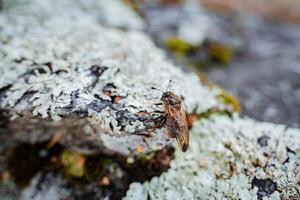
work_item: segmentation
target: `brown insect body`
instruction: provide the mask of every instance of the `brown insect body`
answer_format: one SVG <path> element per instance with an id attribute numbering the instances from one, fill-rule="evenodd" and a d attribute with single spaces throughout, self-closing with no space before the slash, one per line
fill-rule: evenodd
<path id="1" fill-rule="evenodd" d="M 187 120 L 183 101 L 182 97 L 174 94 L 174 93 L 167 91 L 168 92 L 164 92 L 161 98 L 163 102 L 164 109 L 166 113 L 166 126 L 168 130 L 168 133 L 170 137 L 175 137 L 180 148 L 184 153 L 187 149 L 189 144 L 189 134 Z"/>

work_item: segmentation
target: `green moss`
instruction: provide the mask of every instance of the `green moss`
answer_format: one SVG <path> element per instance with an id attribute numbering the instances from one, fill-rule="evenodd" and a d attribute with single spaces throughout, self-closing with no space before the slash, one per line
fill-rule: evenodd
<path id="1" fill-rule="evenodd" d="M 68 151 L 64 151 L 61 155 L 61 163 L 62 161 L 64 175 L 67 177 L 72 177 L 79 178 L 83 176 L 84 174 L 85 158 L 83 155 L 73 152 Z"/>
<path id="2" fill-rule="evenodd" d="M 224 90 L 221 90 L 221 93 L 217 96 L 218 100 L 224 104 L 226 105 L 225 109 L 216 108 L 212 108 L 202 113 L 198 113 L 197 115 L 199 119 L 206 119 L 210 117 L 215 114 L 231 116 L 235 112 L 240 112 L 241 109 L 240 106 L 239 100 L 229 93 Z M 215 87 L 214 85 L 213 87 Z"/>
<path id="3" fill-rule="evenodd" d="M 182 57 L 188 54 L 189 50 L 191 50 L 192 46 L 187 43 L 179 38 L 175 37 L 171 37 L 167 39 L 165 43 L 165 46 L 169 49 L 178 57 Z"/>
<path id="4" fill-rule="evenodd" d="M 233 57 L 233 52 L 229 47 L 222 43 L 214 42 L 207 41 L 201 45 L 192 45 L 179 38 L 175 37 L 169 37 L 165 43 L 165 47 L 174 54 L 178 58 L 182 59 L 188 63 L 192 67 L 198 71 L 216 65 L 221 66 L 228 65 L 231 61 Z"/>
<path id="5" fill-rule="evenodd" d="M 118 166 L 116 162 L 111 158 L 102 158 L 92 157 L 88 157 L 87 160 L 85 167 L 84 179 L 89 182 L 92 182 L 97 180 L 101 177 L 105 175 L 107 175 L 108 168 L 117 168 Z"/>
<path id="6" fill-rule="evenodd" d="M 227 65 L 232 60 L 233 54 L 232 50 L 228 47 L 223 44 L 217 43 L 213 43 L 209 44 L 209 52 L 210 58 L 211 60 L 220 63 L 218 64 Z"/>
<path id="7" fill-rule="evenodd" d="M 203 67 L 202 64 L 202 63 L 191 61 L 187 64 L 190 66 L 198 70 L 199 70 Z"/>
<path id="8" fill-rule="evenodd" d="M 208 110 L 207 111 L 202 113 L 198 113 L 197 115 L 199 119 L 207 119 L 211 117 L 212 115 L 217 114 L 222 115 L 226 115 L 231 116 L 231 112 L 230 112 L 226 110 L 221 110 L 218 108 L 212 108 Z"/>
<path id="9" fill-rule="evenodd" d="M 127 158 L 127 163 L 126 163 L 128 167 L 139 165 L 148 165 L 151 160 L 155 157 L 155 152 L 151 152 L 153 153 L 138 153 L 134 156 L 129 158 L 128 160 Z"/>
<path id="10" fill-rule="evenodd" d="M 240 112 L 241 110 L 240 103 L 238 99 L 228 92 L 224 90 L 222 90 L 222 92 L 217 96 L 218 100 L 219 100 L 226 105 L 226 109 L 231 112 Z"/>

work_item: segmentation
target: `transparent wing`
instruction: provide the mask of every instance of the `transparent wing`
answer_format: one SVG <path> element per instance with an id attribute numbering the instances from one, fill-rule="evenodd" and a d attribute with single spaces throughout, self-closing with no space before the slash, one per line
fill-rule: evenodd
<path id="1" fill-rule="evenodd" d="M 170 119 L 169 126 L 170 132 L 169 134 L 176 138 L 178 144 L 181 150 L 184 152 L 187 150 L 189 142 L 189 132 L 188 130 L 186 117 L 183 104 L 182 106 L 181 104 L 179 108 L 173 107 L 169 108 Z"/>

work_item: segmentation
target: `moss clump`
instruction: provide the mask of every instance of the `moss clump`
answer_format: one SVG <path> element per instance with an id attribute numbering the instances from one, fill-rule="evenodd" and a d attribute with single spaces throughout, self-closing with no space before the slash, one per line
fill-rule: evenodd
<path id="1" fill-rule="evenodd" d="M 225 65 L 229 64 L 232 59 L 233 55 L 233 53 L 231 49 L 223 44 L 213 42 L 215 43 L 209 43 L 209 52 L 210 58 L 211 60 L 223 65 Z"/>
<path id="2" fill-rule="evenodd" d="M 230 63 L 233 57 L 233 51 L 229 47 L 224 44 L 218 42 L 210 41 L 206 41 L 201 45 L 192 45 L 181 39 L 176 37 L 169 37 L 165 43 L 165 47 L 171 51 L 178 58 L 183 58 L 189 65 L 198 70 L 208 67 L 214 66 L 217 64 L 222 66 L 227 65 Z"/>
<path id="3" fill-rule="evenodd" d="M 225 105 L 225 109 L 221 109 L 216 107 L 214 108 L 208 109 L 206 112 L 200 113 L 197 114 L 198 119 L 206 119 L 210 117 L 215 114 L 223 115 L 232 116 L 233 113 L 238 112 L 238 114 L 241 110 L 239 100 L 229 93 L 224 90 L 221 90 L 220 94 L 217 97 L 219 101 Z"/>
<path id="4" fill-rule="evenodd" d="M 230 112 L 240 112 L 241 110 L 240 103 L 238 99 L 228 92 L 224 90 L 222 90 L 220 94 L 219 94 L 217 98 L 219 98 L 217 99 L 226 105 L 226 110 L 228 110 Z"/>
<path id="5" fill-rule="evenodd" d="M 197 115 L 199 120 L 200 119 L 207 119 L 211 116 L 215 114 L 222 114 L 220 115 L 224 114 L 228 114 L 223 112 L 225 111 L 223 111 L 217 108 L 212 108 L 210 109 L 205 112 L 199 113 Z"/>
<path id="6" fill-rule="evenodd" d="M 61 160 L 63 167 L 63 171 L 65 176 L 68 177 L 80 178 L 81 177 L 84 175 L 84 171 L 85 163 L 86 160 L 84 156 L 78 153 L 68 151 L 64 151 L 61 155 Z"/>
<path id="7" fill-rule="evenodd" d="M 137 164 L 135 163 L 138 163 L 144 165 L 148 165 L 152 158 L 153 159 L 155 155 L 155 153 L 153 152 L 151 153 L 138 153 L 133 157 L 129 157 L 129 159 L 127 159 L 127 164 L 128 166 L 135 165 Z"/>
<path id="8" fill-rule="evenodd" d="M 119 167 L 116 161 L 115 161 L 111 158 L 98 158 L 94 156 L 90 156 L 92 157 L 87 157 L 87 161 L 85 166 L 84 179 L 89 182 L 93 182 L 98 180 L 102 177 L 109 174 L 109 169 L 114 169 L 119 168 Z"/>
<path id="9" fill-rule="evenodd" d="M 171 37 L 165 41 L 165 46 L 169 49 L 178 57 L 182 57 L 188 54 L 188 53 L 192 48 L 193 47 L 186 42 L 179 38 L 175 37 Z"/>

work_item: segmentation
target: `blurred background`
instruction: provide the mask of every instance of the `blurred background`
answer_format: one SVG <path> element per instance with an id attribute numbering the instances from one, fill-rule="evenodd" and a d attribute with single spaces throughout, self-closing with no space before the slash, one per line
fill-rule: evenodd
<path id="1" fill-rule="evenodd" d="M 129 4 L 146 19 L 146 32 L 153 38 L 157 45 L 167 50 L 171 59 L 180 65 L 189 66 L 192 70 L 196 70 L 203 80 L 223 87 L 240 100 L 241 114 L 260 120 L 284 124 L 294 127 L 299 127 L 300 117 L 300 10 L 300 0 L 275 0 L 271 2 L 267 0 L 167 0 L 153 0 L 149 1 L 125 0 Z"/>

